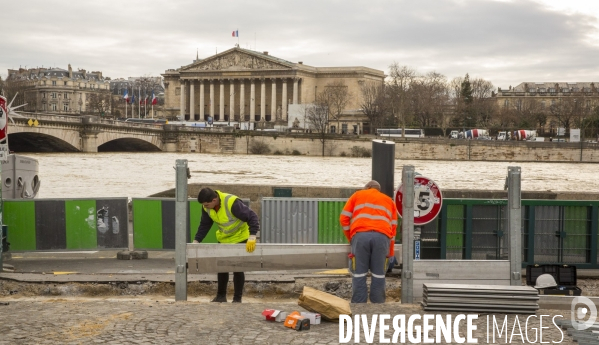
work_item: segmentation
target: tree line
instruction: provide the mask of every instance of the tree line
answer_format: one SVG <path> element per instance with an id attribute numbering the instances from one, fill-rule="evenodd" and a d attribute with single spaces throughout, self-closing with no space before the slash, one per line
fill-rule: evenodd
<path id="1" fill-rule="evenodd" d="M 339 80 L 329 84 L 316 97 L 315 106 L 310 109 L 307 119 L 317 132 L 328 133 L 332 123 L 339 123 L 343 110 L 353 96 L 360 96 L 360 110 L 368 119 L 370 133 L 374 133 L 377 128 L 426 128 L 437 127 L 446 135 L 449 128 L 481 128 L 493 131 L 515 129 L 536 129 L 542 131 L 549 126 L 555 131 L 558 127 L 587 129 L 587 136 L 594 136 L 599 126 L 599 108 L 596 103 L 598 96 L 587 93 L 577 93 L 570 96 L 545 100 L 532 97 L 513 97 L 501 105 L 493 95 L 494 89 L 493 83 L 482 78 L 470 78 L 469 74 L 449 80 L 442 74 L 434 71 L 422 74 L 412 68 L 394 63 L 389 66 L 389 74 L 384 82 L 364 81 L 360 83 L 359 95 L 352 95 L 345 84 Z"/>

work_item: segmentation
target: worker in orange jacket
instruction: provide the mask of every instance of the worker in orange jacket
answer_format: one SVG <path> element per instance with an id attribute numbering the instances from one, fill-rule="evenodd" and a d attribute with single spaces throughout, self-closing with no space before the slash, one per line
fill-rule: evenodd
<path id="1" fill-rule="evenodd" d="M 391 198 L 380 191 L 380 184 L 373 180 L 366 184 L 365 189 L 355 192 L 346 203 L 340 217 L 340 223 L 346 237 L 351 244 L 351 252 L 349 256 L 349 269 L 352 275 L 352 303 L 366 303 L 368 298 L 367 277 L 369 269 L 371 273 L 370 299 L 371 303 L 385 303 L 385 275 L 390 257 L 394 256 L 394 243 L 397 225 L 397 214 L 394 202 Z"/>

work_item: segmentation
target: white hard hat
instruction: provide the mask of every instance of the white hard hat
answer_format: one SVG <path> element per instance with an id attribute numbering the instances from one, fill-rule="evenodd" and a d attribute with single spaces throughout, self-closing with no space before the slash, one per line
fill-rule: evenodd
<path id="1" fill-rule="evenodd" d="M 542 274 L 536 279 L 536 283 L 535 287 L 536 289 L 553 287 L 557 286 L 557 284 L 555 278 L 550 274 Z"/>

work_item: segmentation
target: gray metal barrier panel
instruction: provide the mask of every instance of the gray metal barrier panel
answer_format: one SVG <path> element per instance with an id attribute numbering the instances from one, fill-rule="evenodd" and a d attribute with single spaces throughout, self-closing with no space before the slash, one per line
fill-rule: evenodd
<path id="1" fill-rule="evenodd" d="M 348 267 L 348 255 L 351 250 L 350 244 L 267 244 L 259 243 L 253 253 L 247 253 L 245 244 L 190 244 L 186 245 L 188 268 L 188 274 L 227 272 L 283 270 L 310 269 L 336 269 Z"/>
<path id="2" fill-rule="evenodd" d="M 318 202 L 322 199 L 308 198 L 263 198 L 261 207 L 262 211 L 261 224 L 261 232 L 260 239 L 261 243 L 318 243 Z"/>
<path id="3" fill-rule="evenodd" d="M 414 301 L 421 301 L 423 294 L 423 284 L 430 283 L 455 284 L 492 285 L 510 285 L 510 262 L 507 260 L 414 260 L 413 264 L 414 284 L 413 293 Z"/>

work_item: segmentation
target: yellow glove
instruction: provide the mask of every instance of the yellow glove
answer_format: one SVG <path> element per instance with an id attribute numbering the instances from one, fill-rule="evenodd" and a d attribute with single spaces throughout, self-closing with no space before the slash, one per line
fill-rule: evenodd
<path id="1" fill-rule="evenodd" d="M 256 236 L 251 234 L 246 243 L 246 250 L 248 253 L 252 253 L 255 249 L 256 245 Z"/>

